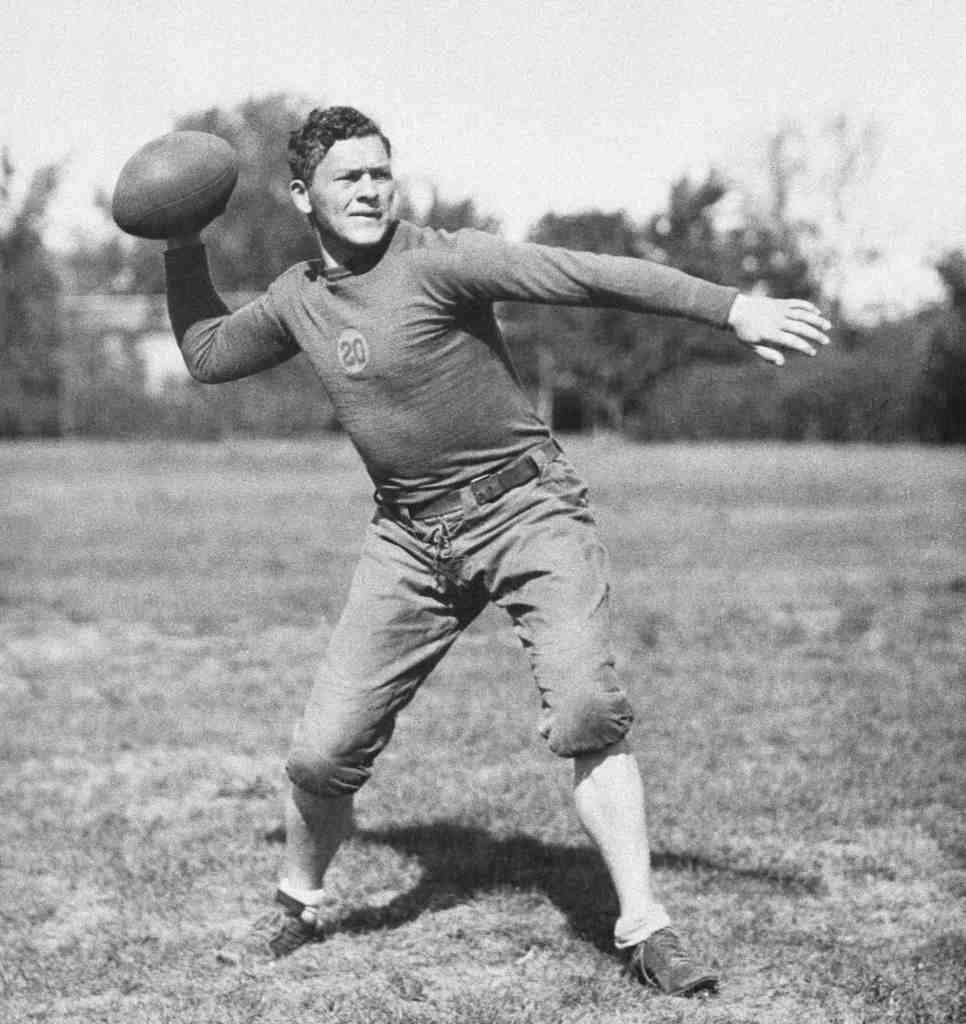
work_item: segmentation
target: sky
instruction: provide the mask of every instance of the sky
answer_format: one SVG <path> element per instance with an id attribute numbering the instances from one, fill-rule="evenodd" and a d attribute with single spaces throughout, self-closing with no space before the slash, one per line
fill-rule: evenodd
<path id="1" fill-rule="evenodd" d="M 67 159 L 66 175 L 49 227 L 55 245 L 77 232 L 109 231 L 92 207 L 95 188 L 109 190 L 127 156 L 183 114 L 281 91 L 319 102 L 355 105 L 379 121 L 393 142 L 396 175 L 431 179 L 448 198 L 474 197 L 485 211 L 499 216 L 509 237 L 520 237 L 543 213 L 622 209 L 641 219 L 663 208 L 670 183 L 683 173 L 702 174 L 713 164 L 741 181 L 753 182 L 766 136 L 788 119 L 801 124 L 810 138 L 829 117 L 841 112 L 878 126 L 882 139 L 878 163 L 848 212 L 885 255 L 879 265 L 854 282 L 857 303 L 872 302 L 902 311 L 941 294 L 931 263 L 946 248 L 966 246 L 966 5 L 960 0 L 676 0 L 562 0 L 525 4 L 518 0 L 279 4 L 170 0 L 36 0 L 29 4 L 0 0 L 0 134 L 23 178 L 44 162 Z"/>

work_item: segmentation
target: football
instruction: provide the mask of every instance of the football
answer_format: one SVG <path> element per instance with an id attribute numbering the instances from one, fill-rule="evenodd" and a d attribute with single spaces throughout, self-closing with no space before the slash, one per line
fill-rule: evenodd
<path id="1" fill-rule="evenodd" d="M 238 178 L 238 158 L 231 145 L 214 134 L 198 131 L 175 131 L 150 141 L 131 156 L 120 171 L 112 196 L 112 213 L 115 223 L 126 233 L 142 238 L 163 239 L 197 232 L 224 211 Z"/>

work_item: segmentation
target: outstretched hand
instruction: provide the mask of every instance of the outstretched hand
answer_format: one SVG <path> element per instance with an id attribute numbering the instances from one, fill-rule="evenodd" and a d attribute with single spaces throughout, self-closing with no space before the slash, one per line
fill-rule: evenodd
<path id="1" fill-rule="evenodd" d="M 786 361 L 782 350 L 797 351 L 812 357 L 816 354 L 816 346 L 828 345 L 829 339 L 826 332 L 831 328 L 831 324 L 813 303 L 798 299 L 781 299 L 739 294 L 735 300 L 728 317 L 728 323 L 740 341 L 754 350 L 761 358 L 779 367 Z"/>

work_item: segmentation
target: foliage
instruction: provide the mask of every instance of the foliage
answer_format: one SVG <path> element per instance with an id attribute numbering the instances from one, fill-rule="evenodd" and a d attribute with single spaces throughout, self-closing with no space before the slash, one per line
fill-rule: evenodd
<path id="1" fill-rule="evenodd" d="M 9 437 L 56 434 L 60 428 L 60 353 L 63 334 L 60 307 L 61 284 L 56 263 L 43 238 L 44 218 L 57 189 L 61 171 L 57 165 L 49 165 L 36 170 L 19 202 L 14 202 L 15 170 L 7 149 L 0 149 L 0 363 L 0 436 Z"/>
<path id="2" fill-rule="evenodd" d="M 727 185 L 718 173 L 712 170 L 703 181 L 693 182 L 686 175 L 672 183 L 666 210 L 653 215 L 644 226 L 642 240 L 652 258 L 690 274 L 710 280 L 721 281 L 727 272 L 714 219 L 714 209 L 727 193 Z"/>
<path id="3" fill-rule="evenodd" d="M 966 253 L 961 249 L 946 252 L 938 262 L 936 268 L 939 275 L 949 293 L 949 297 L 953 308 L 960 310 L 966 308 Z"/>
<path id="4" fill-rule="evenodd" d="M 206 245 L 209 251 L 213 276 L 221 288 L 231 291 L 255 291 L 264 289 L 272 280 L 294 263 L 317 256 L 317 248 L 306 220 L 291 203 L 286 155 L 289 133 L 297 127 L 306 111 L 307 104 L 283 94 L 252 99 L 229 111 L 216 108 L 181 118 L 176 123 L 176 129 L 207 131 L 219 135 L 233 145 L 239 155 L 240 165 L 239 180 L 225 215 L 217 220 L 206 233 Z"/>
<path id="5" fill-rule="evenodd" d="M 142 436 L 150 429 L 149 402 L 145 394 L 145 364 L 138 347 L 125 332 L 92 333 L 71 329 L 68 341 L 63 350 L 62 357 L 65 374 L 62 398 L 61 432 L 65 435 L 79 435 L 104 438 Z"/>
<path id="6" fill-rule="evenodd" d="M 728 363 L 745 361 L 747 355 L 718 331 L 684 321 L 611 310 L 577 310 L 554 307 L 529 307 L 509 316 L 510 336 L 530 382 L 540 389 L 548 372 L 558 385 L 578 387 L 591 408 L 591 420 L 617 429 L 642 418 L 658 381 L 696 362 Z M 530 234 L 531 241 L 587 251 L 648 258 L 712 281 L 807 298 L 814 293 L 807 266 L 791 229 L 753 220 L 723 231 L 716 223 L 716 207 L 730 190 L 722 176 L 713 170 L 700 182 L 684 176 L 672 184 L 666 209 L 655 214 L 639 227 L 622 212 L 591 211 L 572 215 L 545 215 Z M 542 358 L 526 358 L 525 343 L 532 338 L 550 354 Z"/>
<path id="7" fill-rule="evenodd" d="M 937 267 L 948 287 L 951 301 L 947 309 L 927 309 L 914 316 L 833 336 L 833 345 L 813 360 L 793 357 L 783 371 L 759 365 L 720 366 L 704 360 L 679 367 L 651 390 L 649 403 L 624 424 L 629 434 L 642 440 L 771 438 L 798 441 L 872 442 L 923 441 L 947 444 L 966 442 L 966 312 L 962 254 L 956 251 L 946 254 Z"/>
<path id="8" fill-rule="evenodd" d="M 225 213 L 206 229 L 204 236 L 214 279 L 227 291 L 259 291 L 294 262 L 317 255 L 310 229 L 289 198 L 286 153 L 289 132 L 299 124 L 308 104 L 284 93 L 250 99 L 230 109 L 215 107 L 182 116 L 175 121 L 172 130 L 194 130 L 214 133 L 229 142 L 238 153 L 240 164 L 239 179 Z M 116 233 L 103 243 L 79 245 L 71 260 L 76 290 L 136 293 L 161 293 L 164 289 L 161 243 L 147 240 L 131 240 Z M 110 197 L 101 193 L 95 202 L 109 218 Z"/>
<path id="9" fill-rule="evenodd" d="M 608 310 L 505 304 L 497 310 L 516 364 L 541 413 L 559 429 L 606 426 L 644 438 L 767 437 L 793 439 L 958 441 L 966 432 L 963 404 L 963 256 L 952 253 L 938 268 L 949 286 L 954 308 L 941 318 L 931 311 L 895 324 L 860 329 L 838 319 L 833 346 L 812 363 L 795 360 L 780 374 L 762 366 L 725 333 L 682 320 Z M 751 190 L 713 169 L 702 178 L 682 176 L 671 185 L 665 206 L 638 224 L 623 211 L 548 212 L 532 227 L 531 242 L 655 260 L 707 279 L 769 294 L 814 299 L 836 318 L 849 268 L 877 259 L 875 235 L 861 219 L 861 194 L 878 157 L 879 135 L 875 126 L 841 114 L 811 131 L 789 121 L 766 137 Z M 227 212 L 205 233 L 215 280 L 224 292 L 256 292 L 289 264 L 316 252 L 310 233 L 288 197 L 285 152 L 288 131 L 298 123 L 308 104 L 280 94 L 183 116 L 174 127 L 212 131 L 229 140 L 241 154 L 242 175 Z M 112 378 L 103 339 L 94 339 L 87 347 L 89 384 L 75 389 L 78 402 L 66 404 L 71 424 L 79 430 L 216 437 L 239 433 L 287 434 L 330 427 L 332 414 L 306 361 L 298 359 L 277 372 L 215 390 L 173 381 L 161 398 L 124 396 L 118 372 Z M 105 244 L 78 248 L 71 261 L 76 289 L 121 292 L 162 291 L 162 267 L 156 242 L 133 243 L 116 233 Z M 446 199 L 423 180 L 400 181 L 399 215 L 450 231 L 467 226 L 498 233 L 500 222 L 469 198 Z M 81 409 L 83 389 L 97 409 Z"/>
<path id="10" fill-rule="evenodd" d="M 671 348 L 646 336 L 649 318 L 619 310 L 514 304 L 503 307 L 502 316 L 509 343 L 523 373 L 540 388 L 570 387 L 579 389 L 590 409 L 591 419 L 621 426 L 629 392 L 639 386 L 642 378 L 661 372 Z M 623 256 L 640 256 L 638 233 L 626 213 L 594 210 L 570 215 L 546 214 L 529 233 L 529 241 L 539 244 Z"/>
<path id="11" fill-rule="evenodd" d="M 704 361 L 684 367 L 657 385 L 646 408 L 626 426 L 629 434 L 641 440 L 706 439 L 756 440 L 765 438 L 798 441 L 870 442 L 883 443 L 916 440 L 919 430 L 917 412 L 929 349 L 929 338 L 938 318 L 934 312 L 915 319 L 855 333 L 849 346 L 834 344 L 814 359 L 793 356 L 782 370 L 752 362 L 727 367 Z"/>
<path id="12" fill-rule="evenodd" d="M 880 155 L 883 134 L 877 124 L 842 111 L 816 124 L 806 125 L 789 119 L 763 138 L 763 150 L 749 182 L 738 188 L 742 204 L 742 217 L 753 230 L 771 233 L 783 258 L 779 287 L 769 289 L 773 294 L 802 296 L 815 299 L 827 310 L 834 322 L 842 324 L 852 312 L 864 312 L 848 301 L 848 285 L 854 271 L 879 260 L 882 226 L 873 219 L 864 198 Z"/>
<path id="13" fill-rule="evenodd" d="M 950 308 L 930 336 L 928 356 L 919 397 L 919 435 L 923 440 L 940 443 L 966 443 L 966 256 L 961 249 L 945 253 L 937 265 L 937 270 L 949 293 Z"/>
<path id="14" fill-rule="evenodd" d="M 402 181 L 399 186 L 399 199 L 397 211 L 399 217 L 437 229 L 453 232 L 463 228 L 472 228 L 496 234 L 500 231 L 500 219 L 478 210 L 475 199 L 469 198 L 451 200 L 444 198 L 434 186 L 427 186 L 422 182 Z"/>
<path id="15" fill-rule="evenodd" d="M 331 405 L 305 356 L 298 357 L 261 374 L 214 387 L 189 380 L 170 380 L 152 404 L 154 411 L 149 430 L 152 437 L 190 438 L 212 440 L 234 436 L 277 437 L 323 433 L 337 428 Z"/>

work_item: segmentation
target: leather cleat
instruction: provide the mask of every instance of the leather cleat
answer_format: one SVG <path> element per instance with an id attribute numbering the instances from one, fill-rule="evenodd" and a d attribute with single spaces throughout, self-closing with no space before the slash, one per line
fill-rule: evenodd
<path id="1" fill-rule="evenodd" d="M 288 955 L 309 942 L 322 941 L 323 935 L 316 908 L 301 902 L 280 889 L 276 893 L 275 901 L 283 907 L 285 915 L 280 927 L 268 942 L 269 947 L 275 958 L 280 958 Z"/>
<path id="2" fill-rule="evenodd" d="M 664 927 L 633 947 L 627 970 L 642 983 L 655 988 L 664 994 L 678 996 L 690 996 L 700 992 L 712 992 L 717 990 L 719 978 L 715 972 L 695 962 L 684 948 L 679 937 L 671 928 Z"/>

